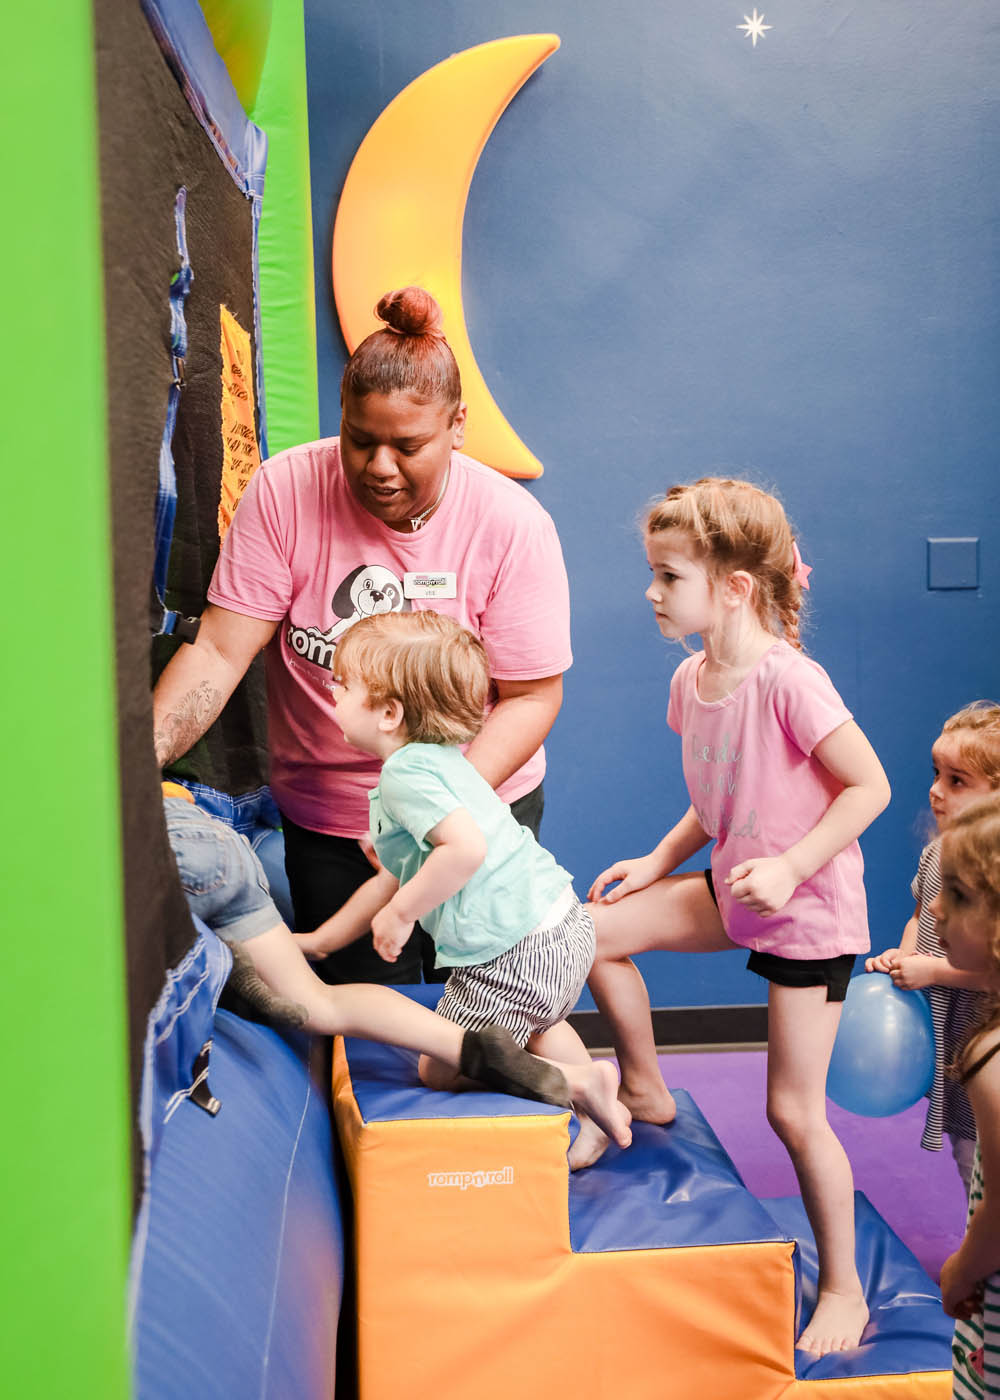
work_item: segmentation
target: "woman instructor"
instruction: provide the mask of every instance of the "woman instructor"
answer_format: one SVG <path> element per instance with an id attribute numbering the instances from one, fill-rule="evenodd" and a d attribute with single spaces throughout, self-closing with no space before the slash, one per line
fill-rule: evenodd
<path id="1" fill-rule="evenodd" d="M 288 874 L 297 928 L 310 931 L 336 910 L 372 872 L 364 849 L 368 828 L 368 791 L 377 783 L 378 763 L 348 746 L 333 717 L 331 668 L 338 640 L 354 621 L 373 612 L 431 608 L 454 617 L 481 637 L 490 656 L 494 695 L 487 721 L 466 752 L 478 770 L 536 833 L 542 810 L 543 742 L 562 704 L 562 673 L 571 664 L 568 587 L 559 541 L 551 518 L 524 488 L 461 453 L 466 415 L 457 363 L 439 327 L 440 310 L 430 294 L 412 287 L 383 296 L 375 312 L 386 325 L 359 344 L 343 372 L 341 435 L 290 449 L 269 459 L 249 482 L 219 556 L 196 642 L 177 651 L 153 690 L 154 734 L 158 762 L 163 768 L 186 752 L 215 720 L 258 651 L 265 648 L 272 792 L 282 814 Z M 393 965 L 379 959 L 368 936 L 316 965 L 326 981 L 414 982 L 422 978 L 419 932 Z"/>

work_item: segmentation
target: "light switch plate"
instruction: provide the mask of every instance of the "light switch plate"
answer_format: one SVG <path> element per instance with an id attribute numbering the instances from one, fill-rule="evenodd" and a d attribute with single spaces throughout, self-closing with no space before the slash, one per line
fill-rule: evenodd
<path id="1" fill-rule="evenodd" d="M 979 586 L 978 537 L 927 538 L 927 586 L 929 590 L 974 589 Z"/>

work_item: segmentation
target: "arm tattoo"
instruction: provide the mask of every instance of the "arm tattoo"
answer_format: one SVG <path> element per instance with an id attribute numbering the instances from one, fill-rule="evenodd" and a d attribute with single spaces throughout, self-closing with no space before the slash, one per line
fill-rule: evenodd
<path id="1" fill-rule="evenodd" d="M 162 717 L 154 732 L 154 746 L 158 765 L 163 768 L 189 750 L 219 715 L 225 703 L 223 693 L 204 681 L 182 698 L 175 709 Z"/>

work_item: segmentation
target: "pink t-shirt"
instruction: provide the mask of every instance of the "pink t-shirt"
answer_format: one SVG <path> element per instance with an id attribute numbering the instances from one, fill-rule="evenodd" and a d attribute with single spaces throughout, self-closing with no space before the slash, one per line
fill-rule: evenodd
<path id="1" fill-rule="evenodd" d="M 782 854 L 816 825 L 842 787 L 812 755 L 815 746 L 852 717 L 822 667 L 779 640 L 732 693 L 718 702 L 701 701 L 696 686 L 705 653 L 691 655 L 676 669 L 671 685 L 667 723 L 682 736 L 684 774 L 694 810 L 705 832 L 716 840 L 711 859 L 714 886 L 724 927 L 733 943 L 797 960 L 866 952 L 870 946 L 860 846 L 854 841 L 796 889 L 788 903 L 773 916 L 760 916 L 733 899 L 724 880 L 733 867 L 749 857 Z"/>
<path id="2" fill-rule="evenodd" d="M 571 663 L 568 584 L 559 541 L 551 518 L 523 487 L 464 455 L 453 454 L 445 498 L 428 522 L 413 535 L 394 531 L 363 510 L 352 494 L 341 469 L 338 440 L 332 437 L 275 455 L 251 479 L 226 537 L 207 595 L 210 602 L 232 611 L 281 623 L 266 650 L 272 790 L 282 811 L 305 828 L 354 838 L 368 831 L 368 792 L 378 782 L 379 762 L 347 745 L 333 717 L 331 666 L 338 639 L 359 618 L 373 612 L 430 608 L 454 617 L 484 640 L 495 680 L 530 680 L 561 674 Z M 545 772 L 542 747 L 498 789 L 508 803 L 534 789 Z"/>

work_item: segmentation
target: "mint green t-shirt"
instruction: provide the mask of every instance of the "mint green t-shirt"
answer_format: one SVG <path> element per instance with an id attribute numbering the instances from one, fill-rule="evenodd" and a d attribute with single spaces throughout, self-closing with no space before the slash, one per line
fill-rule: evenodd
<path id="1" fill-rule="evenodd" d="M 572 881 L 570 875 L 543 849 L 456 746 L 410 743 L 395 752 L 384 762 L 378 787 L 369 792 L 371 835 L 380 862 L 403 884 L 414 876 L 434 849 L 425 836 L 445 818 L 459 808 L 467 810 L 487 840 L 486 860 L 458 893 L 422 917 L 420 923 L 434 939 L 437 965 L 463 966 L 484 963 L 505 952 L 539 924 L 553 903 Z"/>

